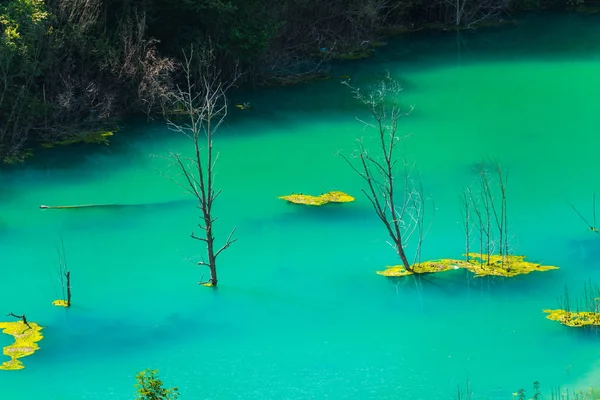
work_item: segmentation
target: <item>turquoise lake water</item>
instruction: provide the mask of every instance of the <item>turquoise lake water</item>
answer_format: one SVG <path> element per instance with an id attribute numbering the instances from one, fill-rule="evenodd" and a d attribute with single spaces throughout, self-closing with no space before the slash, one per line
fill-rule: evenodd
<path id="1" fill-rule="evenodd" d="M 420 280 L 393 281 L 374 273 L 398 262 L 383 229 L 361 192 L 362 183 L 336 153 L 351 151 L 356 137 L 372 135 L 355 119 L 367 114 L 337 79 L 294 87 L 232 93 L 231 102 L 250 101 L 253 110 L 234 110 L 214 140 L 220 155 L 216 180 L 223 191 L 216 204 L 218 243 L 236 226 L 238 240 L 219 260 L 219 290 L 196 286 L 204 271 L 193 264 L 203 252 L 202 244 L 189 238 L 199 216 L 192 199 L 160 173 L 174 174 L 163 157 L 169 151 L 190 153 L 190 142 L 158 123 L 131 122 L 115 136 L 109 147 L 77 147 L 40 151 L 27 165 L 0 170 L 1 313 L 22 313 L 44 327 L 40 351 L 23 359 L 24 371 L 0 371 L 1 399 L 133 399 L 135 373 L 147 368 L 159 369 L 165 385 L 179 387 L 182 399 L 452 399 L 458 386 L 469 380 L 477 398 L 508 399 L 520 388 L 530 389 L 537 379 L 545 393 L 558 386 L 578 390 L 600 385 L 600 337 L 546 320 L 542 310 L 555 307 L 566 286 L 576 295 L 589 279 L 600 284 L 600 235 L 592 233 L 567 204 L 568 200 L 591 220 L 593 191 L 600 190 L 600 15 L 527 16 L 520 24 L 469 32 L 422 32 L 391 40 L 371 60 L 335 65 L 334 75 L 350 75 L 355 85 L 373 84 L 387 71 L 404 85 L 403 104 L 415 106 L 413 114 L 401 121 L 400 132 L 414 134 L 406 143 L 406 156 L 417 163 L 427 196 L 435 199 L 436 215 L 423 249 L 423 259 L 460 257 L 464 248 L 458 193 L 477 178 L 473 166 L 482 159 L 497 158 L 508 173 L 510 248 L 531 260 L 559 266 L 559 270 L 511 278 L 474 278 L 468 272 L 454 271 Z M 320 194 L 333 189 L 356 195 L 356 202 L 312 209 L 288 204 L 276 197 L 295 192 Z M 56 248 L 62 236 L 72 277 L 73 305 L 69 311 L 51 306 L 58 293 Z M 40 210 L 39 205 L 66 205 L 116 203 L 137 206 L 102 209 Z M 11 343 L 10 337 L 0 334 L 0 347 Z"/>

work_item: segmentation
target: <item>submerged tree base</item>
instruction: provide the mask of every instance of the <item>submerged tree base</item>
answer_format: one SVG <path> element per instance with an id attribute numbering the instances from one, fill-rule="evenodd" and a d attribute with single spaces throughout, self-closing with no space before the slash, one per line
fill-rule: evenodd
<path id="1" fill-rule="evenodd" d="M 468 253 L 468 260 L 444 259 L 423 262 L 413 265 L 409 271 L 403 266 L 388 267 L 383 271 L 377 271 L 377 274 L 389 277 L 400 277 L 418 274 L 426 274 L 442 272 L 459 269 L 466 269 L 475 274 L 475 277 L 490 276 L 512 277 L 520 275 L 528 274 L 535 271 L 541 272 L 558 269 L 558 267 L 552 266 L 546 266 L 530 262 L 524 261 L 525 256 L 518 256 L 512 255 L 506 256 L 498 255 L 488 256 L 477 253 Z"/>
<path id="2" fill-rule="evenodd" d="M 299 204 L 315 206 L 321 206 L 330 203 L 342 203 L 351 202 L 355 200 L 355 198 L 343 192 L 339 191 L 333 191 L 326 193 L 319 196 L 315 196 L 300 194 L 293 194 L 279 197 L 279 198 L 295 204 Z"/>
<path id="3" fill-rule="evenodd" d="M 69 138 L 48 142 L 43 142 L 40 146 L 47 148 L 51 148 L 57 146 L 65 146 L 82 143 L 89 144 L 100 144 L 109 145 L 109 138 L 114 135 L 114 131 L 106 131 L 90 131 L 77 134 Z"/>
<path id="4" fill-rule="evenodd" d="M 36 343 L 40 341 L 43 337 L 41 333 L 42 327 L 35 323 L 26 324 L 22 321 L 15 322 L 0 322 L 0 329 L 3 329 L 3 333 L 13 336 L 16 339 L 14 343 L 5 347 L 3 353 L 12 359 L 0 365 L 0 370 L 17 370 L 25 368 L 19 359 L 32 354 L 40 348 Z"/>
<path id="5" fill-rule="evenodd" d="M 600 312 L 575 312 L 567 311 L 563 309 L 558 309 L 553 310 L 547 309 L 542 312 L 550 314 L 546 316 L 547 319 L 560 322 L 561 324 L 572 327 L 595 326 L 600 326 Z"/>
<path id="6" fill-rule="evenodd" d="M 418 274 L 426 274 L 443 272 L 463 268 L 460 264 L 465 263 L 464 261 L 449 259 L 428 261 L 412 265 L 410 270 L 408 270 L 401 265 L 389 267 L 384 271 L 377 271 L 377 274 L 389 277 L 401 277 Z"/>
<path id="7" fill-rule="evenodd" d="M 67 308 L 71 306 L 70 305 L 66 300 L 56 300 L 52 302 L 53 305 L 59 307 L 63 307 Z"/>

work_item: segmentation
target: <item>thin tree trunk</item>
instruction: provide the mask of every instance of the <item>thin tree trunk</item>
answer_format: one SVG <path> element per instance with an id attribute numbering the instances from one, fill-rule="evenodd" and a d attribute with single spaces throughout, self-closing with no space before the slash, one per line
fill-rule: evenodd
<path id="1" fill-rule="evenodd" d="M 66 281 L 67 301 L 67 306 L 70 306 L 71 304 L 71 278 L 70 271 L 67 271 L 65 275 L 66 277 Z"/>
<path id="2" fill-rule="evenodd" d="M 187 125 L 180 125 L 167 117 L 169 128 L 184 134 L 193 141 L 194 149 L 194 157 L 187 159 L 191 165 L 186 165 L 180 155 L 172 153 L 170 154 L 183 174 L 185 183 L 180 183 L 168 178 L 196 197 L 198 209 L 202 212 L 202 223 L 198 224 L 199 228 L 204 231 L 203 235 L 190 234 L 192 238 L 204 242 L 206 246 L 206 261 L 202 261 L 197 264 L 208 267 L 210 272 L 210 280 L 198 284 L 215 287 L 218 285 L 217 267 L 217 259 L 220 253 L 226 249 L 238 239 L 233 239 L 235 228 L 231 231 L 223 246 L 216 250 L 213 225 L 216 220 L 212 212 L 212 204 L 220 192 L 214 190 L 214 167 L 219 154 L 213 155 L 213 148 L 212 137 L 226 117 L 228 108 L 226 96 L 226 92 L 236 81 L 225 82 L 220 79 L 220 73 L 215 66 L 214 51 L 210 46 L 201 52 L 199 58 L 196 62 L 200 69 L 195 74 L 192 70 L 193 48 L 189 56 L 184 52 L 185 62 L 183 66 L 183 70 L 187 84 L 186 88 L 177 88 L 177 92 L 171 94 L 174 106 L 183 106 L 190 121 Z M 201 138 L 202 134 L 206 139 L 206 146 L 202 147 Z"/>

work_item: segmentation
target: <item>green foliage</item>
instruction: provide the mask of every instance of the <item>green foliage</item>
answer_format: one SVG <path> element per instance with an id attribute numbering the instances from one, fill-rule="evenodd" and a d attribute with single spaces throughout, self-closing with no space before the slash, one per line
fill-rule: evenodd
<path id="1" fill-rule="evenodd" d="M 146 369 L 136 375 L 136 400 L 176 400 L 179 396 L 178 389 L 176 388 L 167 389 L 163 387 L 163 382 L 157 377 L 158 370 Z"/>
<path id="2" fill-rule="evenodd" d="M 44 22 L 49 18 L 43 0 L 9 0 L 0 4 L 0 22 L 2 29 L 2 39 L 3 43 L 13 46 L 17 46 L 20 42 L 22 43 L 37 37 L 35 35 L 40 27 L 44 30 Z"/>
<path id="3" fill-rule="evenodd" d="M 41 73 L 41 66 L 39 62 L 40 41 L 48 32 L 48 13 L 42 0 L 11 0 L 0 4 L 0 70 L 7 81 L 3 82 L 6 86 L 7 91 L 16 91 L 19 85 L 24 83 L 31 73 L 38 77 Z M 2 105 L 2 99 L 0 99 L 0 108 Z"/>
<path id="4" fill-rule="evenodd" d="M 0 160 L 13 163 L 23 160 L 25 156 L 22 151 L 23 139 L 43 112 L 43 107 L 40 100 L 40 89 L 36 82 L 43 74 L 45 64 L 43 55 L 44 43 L 49 34 L 49 14 L 46 9 L 44 1 L 40 0 L 9 0 L 0 2 Z"/>
<path id="5" fill-rule="evenodd" d="M 212 38 L 220 52 L 220 57 L 231 61 L 238 61 L 247 65 L 251 64 L 267 46 L 281 25 L 281 16 L 272 12 L 268 0 L 157 0 L 152 8 L 148 9 L 149 33 L 160 41 L 163 50 L 174 56 L 181 54 L 181 49 L 189 48 L 192 43 L 201 47 L 208 38 Z"/>

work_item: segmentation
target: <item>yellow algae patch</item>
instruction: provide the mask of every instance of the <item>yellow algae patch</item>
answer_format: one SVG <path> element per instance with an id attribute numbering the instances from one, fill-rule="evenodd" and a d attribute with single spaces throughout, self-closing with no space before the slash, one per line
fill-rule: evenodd
<path id="1" fill-rule="evenodd" d="M 542 311 L 545 313 L 549 313 L 546 317 L 548 319 L 560 322 L 561 324 L 566 325 L 571 327 L 594 326 L 600 326 L 600 313 L 596 312 L 572 312 L 561 309 L 557 309 L 553 310 L 548 309 Z"/>
<path id="2" fill-rule="evenodd" d="M 279 198 L 295 204 L 299 204 L 315 206 L 319 206 L 330 203 L 340 203 L 351 202 L 355 200 L 353 197 L 343 192 L 337 191 L 332 191 L 327 193 L 316 196 L 300 194 L 293 194 L 285 196 L 281 196 L 277 198 Z"/>
<path id="3" fill-rule="evenodd" d="M 328 201 L 328 202 L 341 203 L 351 202 L 355 200 L 355 198 L 343 192 L 339 191 L 333 191 L 326 193 L 319 196 L 319 197 Z"/>
<path id="4" fill-rule="evenodd" d="M 63 300 L 56 300 L 51 303 L 55 306 L 68 308 L 70 305 L 67 301 Z"/>
<path id="5" fill-rule="evenodd" d="M 469 253 L 469 262 L 464 262 L 464 267 L 474 273 L 476 277 L 487 276 L 493 276 L 512 277 L 530 273 L 535 271 L 540 272 L 559 269 L 557 266 L 545 266 L 540 264 L 524 261 L 525 256 L 509 255 L 492 255 L 488 256 L 480 253 Z"/>
<path id="6" fill-rule="evenodd" d="M 377 274 L 390 277 L 401 277 L 416 274 L 424 274 L 435 273 L 459 269 L 460 268 L 465 268 L 466 261 L 450 259 L 442 259 L 438 260 L 428 261 L 412 265 L 410 271 L 406 269 L 401 265 L 397 266 L 387 267 L 387 269 L 383 271 L 377 271 Z"/>
<path id="7" fill-rule="evenodd" d="M 466 269 L 475 274 L 475 277 L 492 276 L 512 277 L 525 274 L 536 271 L 540 272 L 557 269 L 559 267 L 551 266 L 546 266 L 530 262 L 524 261 L 525 256 L 517 256 L 511 255 L 507 256 L 493 255 L 489 256 L 489 263 L 487 256 L 477 253 L 468 253 L 469 261 L 453 259 L 443 259 L 424 262 L 411 266 L 411 270 L 407 270 L 401 265 L 390 267 L 383 271 L 377 271 L 377 274 L 389 277 L 402 277 L 415 274 L 425 274 L 441 272 L 457 269 Z"/>
<path id="8" fill-rule="evenodd" d="M 46 148 L 51 148 L 55 146 L 63 146 L 81 143 L 92 144 L 103 144 L 108 145 L 110 137 L 114 135 L 114 131 L 92 131 L 88 132 L 85 132 L 74 135 L 68 138 L 51 142 L 45 142 L 40 145 Z"/>
<path id="9" fill-rule="evenodd" d="M 43 337 L 41 333 L 42 327 L 35 323 L 29 323 L 29 326 L 21 321 L 15 322 L 0 322 L 0 329 L 3 329 L 3 333 L 13 336 L 16 339 L 14 343 L 5 347 L 3 353 L 12 359 L 0 365 L 0 369 L 5 370 L 17 370 L 25 368 L 22 363 L 17 359 L 33 354 L 39 347 L 36 342 L 39 342 Z"/>
<path id="10" fill-rule="evenodd" d="M 293 195 L 283 196 L 279 197 L 279 198 L 295 204 L 301 204 L 315 206 L 320 206 L 329 202 L 325 199 L 320 197 L 308 195 L 298 194 L 291 194 Z"/>

